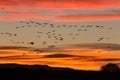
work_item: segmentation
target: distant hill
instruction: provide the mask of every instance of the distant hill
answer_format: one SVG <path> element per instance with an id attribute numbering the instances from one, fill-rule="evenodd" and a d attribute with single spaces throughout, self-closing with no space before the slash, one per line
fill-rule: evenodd
<path id="1" fill-rule="evenodd" d="M 23 65 L 12 63 L 13 64 L 9 63 L 8 63 L 6 64 L 0 64 L 0 70 L 3 69 L 10 69 L 21 68 L 25 69 L 38 70 L 75 70 L 71 68 L 67 68 L 55 67 L 51 67 L 47 65 Z"/>
<path id="2" fill-rule="evenodd" d="M 76 70 L 69 68 L 52 67 L 51 67 L 47 65 L 27 65 L 11 64 L 0 64 L 0 79 L 3 80 L 8 80 L 6 79 L 15 80 L 120 80 L 120 72 L 110 72 L 108 73 L 109 72 L 93 71 L 88 71 L 80 70 Z"/>

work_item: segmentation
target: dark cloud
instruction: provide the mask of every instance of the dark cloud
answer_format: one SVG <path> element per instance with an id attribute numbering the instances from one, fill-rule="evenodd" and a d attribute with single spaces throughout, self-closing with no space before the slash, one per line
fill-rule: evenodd
<path id="1" fill-rule="evenodd" d="M 69 50 L 66 50 L 62 48 L 39 48 L 31 47 L 17 46 L 0 46 L 0 50 L 22 50 L 32 51 L 40 53 L 45 52 L 69 52 Z M 5 53 L 6 52 L 4 52 L 4 53 Z M 2 51 L 2 52 L 3 52 L 3 51 Z"/>
<path id="2" fill-rule="evenodd" d="M 87 52 L 92 52 L 94 50 L 88 50 L 90 49 L 86 50 L 80 50 L 78 51 L 84 53 Z"/>
<path id="3" fill-rule="evenodd" d="M 96 62 L 97 61 L 106 61 L 104 62 L 109 61 L 120 61 L 120 59 L 118 58 L 107 58 L 103 59 L 95 59 L 91 60 Z"/>
<path id="4" fill-rule="evenodd" d="M 1 60 L 16 60 L 21 59 L 19 60 L 26 59 L 37 59 L 35 58 L 25 57 L 22 55 L 17 55 L 13 56 L 6 56 L 0 57 Z"/>
<path id="5" fill-rule="evenodd" d="M 120 14 L 120 8 L 109 8 L 111 9 L 97 10 L 88 10 L 90 9 L 86 10 L 80 10 L 82 9 L 78 10 L 72 9 L 67 9 L 63 10 L 65 14 L 68 14 L 66 15 L 62 15 L 61 18 L 62 16 L 65 17 L 69 16 L 67 17 L 72 16 L 77 16 L 75 17 L 80 16 L 80 17 L 85 16 L 102 16 L 115 15 L 116 13 L 116 15 Z"/>
<path id="6" fill-rule="evenodd" d="M 45 55 L 44 58 L 63 58 L 72 57 L 76 57 L 76 56 L 68 54 L 62 54 L 58 53 L 60 54 L 55 54 Z"/>
<path id="7" fill-rule="evenodd" d="M 40 52 L 69 52 L 69 50 L 65 50 L 62 48 L 38 48 L 36 49 L 32 50 L 39 53 Z"/>
<path id="8" fill-rule="evenodd" d="M 32 47 L 28 47 L 18 46 L 0 46 L 0 50 L 29 50 L 34 49 Z"/>
<path id="9" fill-rule="evenodd" d="M 70 45 L 68 46 L 79 48 L 86 48 L 99 49 L 112 50 L 120 50 L 120 44 L 116 44 L 104 43 L 88 43 L 84 44 L 76 44 Z"/>
<path id="10" fill-rule="evenodd" d="M 79 56 L 75 58 L 72 59 L 75 60 L 84 60 L 97 62 L 109 62 L 116 61 L 120 61 L 120 58 L 101 58 L 94 56 Z"/>
<path id="11" fill-rule="evenodd" d="M 80 59 L 84 60 L 97 59 L 97 57 L 95 56 L 78 56 L 72 59 L 77 60 L 82 60 Z"/>

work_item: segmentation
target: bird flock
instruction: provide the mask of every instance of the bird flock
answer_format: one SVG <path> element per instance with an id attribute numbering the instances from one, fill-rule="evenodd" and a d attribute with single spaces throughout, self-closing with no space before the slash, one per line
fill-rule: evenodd
<path id="1" fill-rule="evenodd" d="M 9 41 L 14 44 L 19 44 L 30 45 L 35 46 L 33 45 L 46 46 L 48 48 L 55 48 L 59 42 L 60 43 L 62 44 L 62 41 L 64 44 L 65 39 L 68 38 L 70 39 L 68 40 L 75 40 L 80 37 L 81 37 L 82 33 L 87 32 L 91 29 L 93 28 L 96 29 L 105 29 L 105 28 L 109 30 L 113 29 L 111 28 L 113 27 L 106 27 L 102 25 L 80 25 L 74 24 L 76 25 L 72 24 L 59 24 L 59 25 L 54 23 L 46 22 L 34 21 L 31 20 L 27 21 L 19 21 L 20 24 L 23 24 L 18 26 L 12 27 L 17 31 L 16 33 L 10 32 L 0 32 L 0 35 L 4 36 L 8 36 L 9 37 Z M 110 39 L 110 37 L 107 37 L 104 36 L 100 37 L 95 41 L 100 42 L 105 39 Z M 31 30 L 30 31 L 32 32 L 25 37 L 24 36 L 23 38 L 19 32 L 23 33 L 25 35 L 24 33 L 27 33 L 27 31 Z M 32 37 L 34 38 L 32 42 L 32 40 L 24 41 L 25 40 L 23 39 L 27 37 Z M 4 8 L 1 8 L 1 11 L 4 11 Z M 40 44 L 35 42 L 37 41 L 36 40 L 40 42 Z M 20 37 L 22 38 L 20 39 L 19 39 Z M 26 32 L 24 32 L 25 30 Z M 32 34 L 34 35 L 31 35 Z"/>
<path id="2" fill-rule="evenodd" d="M 100 28 L 105 28 L 104 26 L 100 26 L 96 25 L 95 26 L 91 25 L 84 26 L 84 25 L 79 26 L 77 25 L 72 25 L 62 24 L 58 25 L 51 23 L 45 22 L 29 21 L 20 21 L 18 22 L 24 24 L 19 26 L 14 27 L 18 32 L 21 31 L 21 32 L 24 31 L 29 28 L 30 31 L 30 29 L 33 30 L 33 28 L 37 28 L 36 31 L 35 30 L 33 34 L 36 34 L 33 36 L 37 38 L 34 38 L 42 41 L 42 43 L 42 45 L 46 45 L 47 43 L 47 47 L 51 48 L 55 48 L 55 44 L 60 42 L 64 41 L 64 39 L 68 37 L 73 40 L 74 40 L 82 34 L 82 32 L 86 32 L 90 30 L 90 28 L 97 28 L 102 29 Z M 25 44 L 26 42 L 26 44 L 35 45 L 35 41 L 25 41 L 27 42 L 23 41 L 25 42 L 21 41 L 17 41 L 13 39 L 12 38 L 20 36 L 20 34 L 18 33 L 2 32 L 0 32 L 0 34 L 5 36 L 9 36 L 10 38 L 9 40 L 13 43 Z M 106 38 L 107 39 L 109 39 L 109 37 L 99 37 L 97 41 L 99 42 Z M 50 42 L 48 41 L 53 41 L 51 42 L 52 44 L 53 45 L 49 45 Z M 60 33 L 61 30 L 64 30 L 63 33 Z M 108 27 L 108 29 L 113 29 L 109 27 Z M 43 41 L 40 39 L 46 39 L 44 40 Z M 31 37 L 31 35 L 27 35 L 30 37 Z M 65 33 L 66 32 L 68 33 Z"/>

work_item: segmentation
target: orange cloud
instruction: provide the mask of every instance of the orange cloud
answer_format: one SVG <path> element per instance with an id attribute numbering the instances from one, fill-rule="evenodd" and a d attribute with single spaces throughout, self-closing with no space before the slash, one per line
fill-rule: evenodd
<path id="1" fill-rule="evenodd" d="M 104 0 L 106 1 L 102 0 L 101 1 L 95 0 L 29 0 L 31 1 L 27 0 L 2 0 L 1 2 L 0 0 L 1 7 L 9 7 L 9 5 L 12 9 L 15 5 L 16 7 L 14 8 L 18 7 L 27 8 L 31 8 L 29 7 L 34 8 L 41 8 L 56 9 L 101 9 L 115 7 L 115 8 L 120 7 L 119 5 L 119 1 L 117 0 Z"/>
<path id="2" fill-rule="evenodd" d="M 14 47 L 16 46 L 11 47 L 7 46 L 9 47 L 0 47 L 0 63 L 11 63 L 26 64 L 31 65 L 36 64 L 40 64 L 52 66 L 57 67 L 68 67 L 76 69 L 93 70 L 99 70 L 101 66 L 107 63 L 111 62 L 115 63 L 119 63 L 120 61 L 120 55 L 118 54 L 105 52 L 101 53 L 98 53 L 96 49 L 92 48 L 94 49 L 88 48 L 63 48 L 63 49 L 61 48 L 56 50 L 52 49 L 54 50 L 49 50 L 42 53 L 36 53 L 38 52 L 34 51 L 34 48 L 29 48 L 26 50 L 27 47 L 23 48 L 25 47 Z M 102 49 L 101 50 L 102 52 Z"/>
<path id="3" fill-rule="evenodd" d="M 102 15 L 102 13 L 100 13 L 99 15 L 93 14 L 89 15 L 82 15 L 76 12 L 77 15 L 67 13 L 67 14 L 63 11 L 66 10 L 85 10 L 89 11 L 93 10 L 97 11 L 97 10 L 118 9 L 120 8 L 119 4 L 120 6 L 119 0 L 98 0 L 100 1 L 96 0 L 54 0 L 29 0 L 4 0 L 0 1 L 0 14 L 0 20 L 9 21 L 27 20 L 31 19 L 46 20 L 58 21 L 63 22 L 84 21 L 88 21 L 105 20 L 119 20 L 119 13 L 111 14 Z M 42 10 L 48 10 L 46 11 L 40 11 Z"/>
<path id="4" fill-rule="evenodd" d="M 63 21 L 61 22 L 73 22 L 86 21 L 97 21 L 110 20 L 119 20 L 120 18 L 120 14 L 112 14 L 104 15 L 98 14 L 100 15 L 71 15 L 59 16 L 54 20 L 59 22 Z"/>
<path id="5" fill-rule="evenodd" d="M 36 13 L 19 13 L 19 12 L 17 13 L 13 13 L 9 12 L 11 13 L 7 13 L 11 15 L 7 16 L 0 16 L 0 20 L 3 21 L 15 21 L 26 20 L 30 20 L 33 19 L 31 20 L 35 19 L 42 20 L 46 20 L 50 19 L 50 16 L 44 16 L 39 14 L 39 15 Z"/>

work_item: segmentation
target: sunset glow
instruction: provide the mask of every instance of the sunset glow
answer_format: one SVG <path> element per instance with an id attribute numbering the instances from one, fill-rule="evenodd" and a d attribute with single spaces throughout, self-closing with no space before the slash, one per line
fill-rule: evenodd
<path id="1" fill-rule="evenodd" d="M 68 48 L 70 49 L 65 49 L 63 50 L 68 50 L 71 52 L 64 52 L 60 53 L 59 51 L 57 52 L 49 52 L 39 53 L 32 51 L 16 50 L 0 50 L 1 54 L 0 57 L 1 55 L 0 59 L 0 63 L 14 63 L 23 64 L 27 64 L 32 65 L 37 64 L 41 65 L 39 64 L 47 65 L 55 67 L 67 67 L 76 69 L 95 70 L 99 70 L 101 65 L 111 62 L 116 63 L 120 61 L 120 55 L 118 54 L 114 54 L 112 53 L 110 54 L 106 52 L 100 53 L 97 52 L 97 50 L 91 49 L 91 52 L 79 52 L 82 50 L 87 50 L 89 49 L 84 49 Z"/>
<path id="2" fill-rule="evenodd" d="M 0 0 L 0 63 L 10 63 L 25 64 L 32 65 L 36 64 L 41 65 L 48 65 L 54 67 L 67 67 L 75 69 L 86 70 L 100 70 L 100 67 L 105 64 L 109 63 L 113 63 L 120 64 L 120 36 L 119 38 L 120 31 L 119 33 L 120 27 L 120 0 Z"/>

